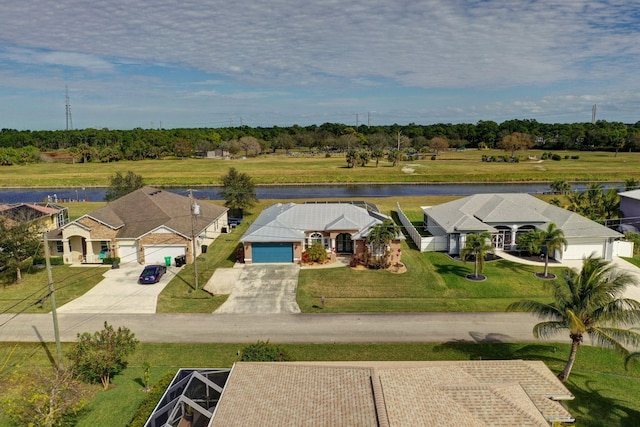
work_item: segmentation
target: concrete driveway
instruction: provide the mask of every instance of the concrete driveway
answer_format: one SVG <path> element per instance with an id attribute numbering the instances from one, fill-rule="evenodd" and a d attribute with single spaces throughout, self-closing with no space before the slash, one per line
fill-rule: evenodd
<path id="1" fill-rule="evenodd" d="M 159 294 L 179 269 L 175 267 L 168 267 L 167 272 L 157 284 L 143 285 L 137 283 L 139 275 L 145 267 L 136 263 L 121 264 L 120 269 L 112 269 L 106 272 L 102 281 L 82 296 L 58 308 L 58 312 L 63 313 L 120 313 L 135 314 L 156 313 L 157 298 Z"/>
<path id="2" fill-rule="evenodd" d="M 296 292 L 300 267 L 296 264 L 250 264 L 244 266 L 235 282 L 227 301 L 218 308 L 214 313 L 237 313 L 260 314 L 301 313 L 296 300 Z"/>

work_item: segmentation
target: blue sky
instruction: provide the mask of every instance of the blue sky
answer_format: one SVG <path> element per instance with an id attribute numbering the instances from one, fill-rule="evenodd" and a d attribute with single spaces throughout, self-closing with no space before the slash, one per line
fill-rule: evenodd
<path id="1" fill-rule="evenodd" d="M 349 124 L 472 123 L 483 120 L 535 119 L 542 122 L 590 122 L 592 105 L 597 104 L 598 119 L 636 123 L 640 118 L 640 3 L 628 0 L 559 0 L 555 1 L 515 0 L 328 0 L 324 1 L 280 0 L 103 0 L 96 2 L 84 0 L 0 0 L 0 129 L 65 129 L 65 85 L 69 89 L 73 127 L 122 129 L 160 127 L 285 126 L 336 122 Z"/>

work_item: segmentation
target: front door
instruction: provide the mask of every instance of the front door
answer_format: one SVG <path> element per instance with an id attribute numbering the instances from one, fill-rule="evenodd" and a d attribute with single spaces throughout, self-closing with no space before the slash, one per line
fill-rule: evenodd
<path id="1" fill-rule="evenodd" d="M 336 240 L 336 253 L 346 253 L 353 254 L 353 242 L 351 239 L 351 235 L 347 233 L 342 233 L 337 235 Z"/>

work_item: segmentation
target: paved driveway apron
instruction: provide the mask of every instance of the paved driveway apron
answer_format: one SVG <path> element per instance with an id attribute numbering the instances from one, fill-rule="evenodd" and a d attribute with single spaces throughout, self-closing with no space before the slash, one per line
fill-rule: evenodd
<path id="1" fill-rule="evenodd" d="M 105 272 L 103 280 L 82 296 L 58 308 L 59 313 L 155 313 L 158 295 L 173 277 L 178 270 L 174 267 L 168 267 L 167 272 L 158 283 L 146 285 L 138 284 L 138 277 L 144 267 L 136 263 L 121 264 L 120 269 L 112 269 Z"/>
<path id="2" fill-rule="evenodd" d="M 214 312 L 218 313 L 301 313 L 296 300 L 296 292 L 300 266 L 295 264 L 247 264 L 236 281 L 233 289 L 227 301 Z"/>

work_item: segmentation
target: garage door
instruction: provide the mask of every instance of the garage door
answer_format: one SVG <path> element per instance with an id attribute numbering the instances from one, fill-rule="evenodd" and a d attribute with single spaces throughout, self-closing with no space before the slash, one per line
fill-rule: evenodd
<path id="1" fill-rule="evenodd" d="M 120 263 L 138 262 L 137 244 L 129 245 L 119 244 L 118 251 L 120 259 Z"/>
<path id="2" fill-rule="evenodd" d="M 563 259 L 568 260 L 578 260 L 590 256 L 593 252 L 598 257 L 603 257 L 604 253 L 604 242 L 602 241 L 597 242 L 585 240 L 569 241 L 566 249 L 563 255 Z"/>
<path id="3" fill-rule="evenodd" d="M 167 256 L 171 257 L 171 263 L 175 264 L 175 256 L 181 256 L 186 254 L 186 245 L 145 245 L 144 248 L 145 260 L 145 264 L 164 264 Z"/>
<path id="4" fill-rule="evenodd" d="M 288 263 L 293 262 L 293 243 L 252 243 L 252 263 Z"/>

